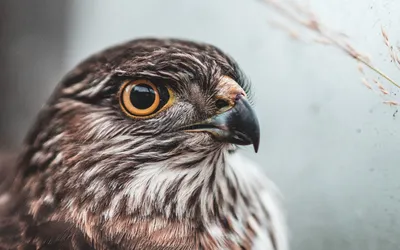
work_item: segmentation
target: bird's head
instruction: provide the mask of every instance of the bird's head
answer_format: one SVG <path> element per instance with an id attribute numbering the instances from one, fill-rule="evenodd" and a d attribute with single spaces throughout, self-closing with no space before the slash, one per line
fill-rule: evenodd
<path id="1" fill-rule="evenodd" d="M 162 175 L 162 168 L 189 169 L 216 152 L 225 152 L 236 149 L 236 145 L 253 145 L 256 152 L 259 144 L 259 125 L 255 114 L 248 101 L 248 93 L 249 87 L 236 63 L 229 57 L 214 46 L 178 40 L 139 39 L 104 51 L 89 58 L 68 74 L 57 88 L 47 105 L 43 109 L 35 126 L 27 139 L 27 149 L 24 159 L 24 177 L 41 176 L 41 178 L 34 178 L 29 187 L 30 191 L 47 189 L 58 193 L 58 197 L 53 197 L 49 200 L 77 196 L 77 203 L 95 199 L 102 199 L 111 204 L 113 198 L 101 196 L 111 189 L 115 194 L 132 184 L 131 180 L 143 174 L 139 168 L 162 167 L 154 170 L 154 176 Z M 217 162 L 221 162 L 221 157 L 217 156 L 212 159 Z M 42 193 L 42 201 L 47 198 Z M 69 206 L 74 202 L 69 199 Z"/>
<path id="2" fill-rule="evenodd" d="M 37 135 L 44 131 L 62 135 L 62 139 L 68 146 L 78 149 L 83 145 L 98 143 L 115 144 L 114 153 L 124 154 L 123 145 L 127 144 L 125 149 L 142 148 L 136 155 L 145 154 L 147 159 L 152 152 L 154 157 L 170 152 L 184 153 L 185 150 L 195 151 L 220 149 L 232 144 L 245 145 L 252 144 L 257 152 L 259 141 L 259 127 L 257 119 L 249 103 L 247 95 L 248 85 L 236 63 L 221 51 L 210 45 L 174 40 L 154 40 L 142 39 L 107 50 L 92 57 L 81 64 L 66 77 L 57 89 L 46 109 L 53 111 L 53 115 L 41 118 L 32 139 L 38 139 Z M 52 127 L 53 131 L 46 131 L 49 122 L 58 124 Z M 104 149 L 92 153 L 100 155 L 108 152 Z"/>

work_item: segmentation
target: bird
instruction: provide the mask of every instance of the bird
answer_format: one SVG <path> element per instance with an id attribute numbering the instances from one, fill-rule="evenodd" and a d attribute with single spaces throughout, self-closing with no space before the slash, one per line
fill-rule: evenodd
<path id="1" fill-rule="evenodd" d="M 14 161 L 2 162 L 2 168 L 14 169 L 10 183 L 0 197 L 0 249 L 186 249 L 218 250 L 223 249 L 288 250 L 289 245 L 283 196 L 273 181 L 269 179 L 261 168 L 239 149 L 250 144 L 257 153 L 260 137 L 260 125 L 253 106 L 250 82 L 234 59 L 220 49 L 208 43 L 174 38 L 140 38 L 107 48 L 84 60 L 62 78 L 47 102 L 43 106 L 24 141 L 21 151 Z"/>

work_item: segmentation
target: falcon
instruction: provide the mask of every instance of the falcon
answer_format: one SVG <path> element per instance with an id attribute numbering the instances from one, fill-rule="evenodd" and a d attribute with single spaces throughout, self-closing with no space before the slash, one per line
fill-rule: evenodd
<path id="1" fill-rule="evenodd" d="M 176 39 L 138 39 L 105 50 L 88 58 L 64 77 L 40 112 L 24 143 L 23 149 L 15 161 L 4 163 L 2 167 L 16 170 L 7 180 L 12 180 L 1 196 L 0 249 L 202 249 L 206 250 L 229 249 L 284 250 L 288 249 L 284 214 L 279 191 L 257 166 L 238 152 L 239 145 L 251 145 L 258 151 L 260 134 L 259 123 L 249 101 L 250 87 L 238 65 L 231 57 L 212 45 Z"/>

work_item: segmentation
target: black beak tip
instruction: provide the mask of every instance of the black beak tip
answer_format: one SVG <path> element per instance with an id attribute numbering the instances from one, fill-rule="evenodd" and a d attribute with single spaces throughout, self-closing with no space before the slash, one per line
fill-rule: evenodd
<path id="1" fill-rule="evenodd" d="M 253 146 L 255 153 L 257 153 L 259 148 L 260 138 L 260 133 L 259 128 L 258 121 L 255 121 L 256 126 L 252 128 L 253 133 L 250 133 L 248 134 L 250 138 L 251 143 Z"/>
<path id="2" fill-rule="evenodd" d="M 259 148 L 259 140 L 257 140 L 253 142 L 253 146 L 255 153 L 257 153 Z"/>

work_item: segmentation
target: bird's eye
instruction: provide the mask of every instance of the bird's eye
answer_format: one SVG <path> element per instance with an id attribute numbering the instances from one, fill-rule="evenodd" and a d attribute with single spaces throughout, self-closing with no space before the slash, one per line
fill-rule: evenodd
<path id="1" fill-rule="evenodd" d="M 122 85 L 120 92 L 120 105 L 125 113 L 132 117 L 139 118 L 147 118 L 157 113 L 161 110 L 172 104 L 173 96 L 171 91 L 165 86 L 161 84 L 156 85 L 151 82 L 147 80 L 141 79 L 143 80 L 127 81 Z"/>

